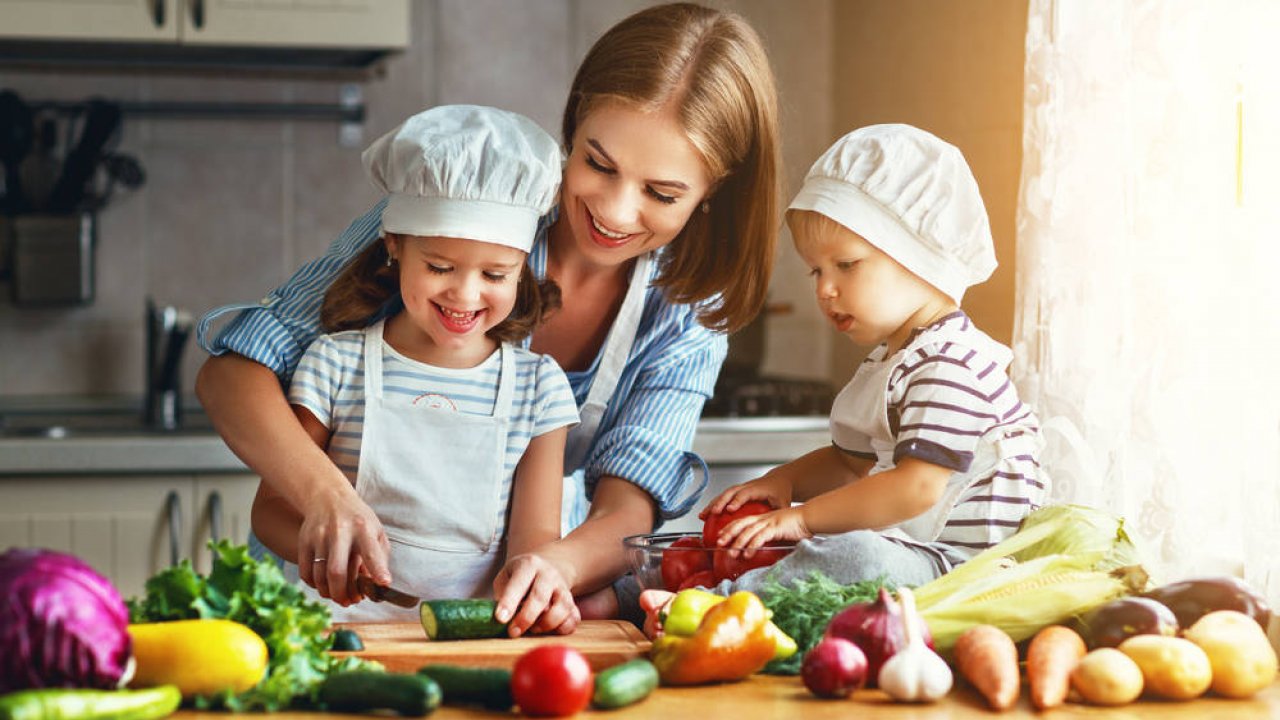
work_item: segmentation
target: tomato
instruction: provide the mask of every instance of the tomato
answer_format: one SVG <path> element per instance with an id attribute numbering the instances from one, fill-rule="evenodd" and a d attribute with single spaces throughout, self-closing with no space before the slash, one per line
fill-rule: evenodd
<path id="1" fill-rule="evenodd" d="M 683 586 L 687 578 L 699 572 L 711 571 L 712 565 L 710 554 L 703 549 L 699 538 L 690 536 L 679 539 L 663 550 L 661 558 L 661 571 L 664 587 L 669 591 L 675 592 Z"/>
<path id="2" fill-rule="evenodd" d="M 716 584 L 716 578 L 712 569 L 706 569 L 694 573 L 686 577 L 676 589 L 677 591 L 700 586 L 710 588 Z"/>
<path id="3" fill-rule="evenodd" d="M 526 652 L 516 662 L 512 672 L 511 687 L 514 699 L 524 714 L 535 716 L 569 716 L 584 710 L 590 702 L 594 689 L 593 675 L 589 663 L 579 651 L 565 645 L 543 645 Z"/>
<path id="4" fill-rule="evenodd" d="M 726 525 L 739 518 L 766 513 L 773 509 L 763 500 L 752 500 L 746 502 L 734 511 L 725 513 L 723 512 L 708 516 L 704 523 L 702 541 L 705 548 L 714 548 L 721 529 Z"/>
<path id="5" fill-rule="evenodd" d="M 771 547 L 757 550 L 752 557 L 739 556 L 734 558 L 726 549 L 716 553 L 713 572 L 716 581 L 727 579 L 735 579 L 744 573 L 752 569 L 770 566 L 791 552 L 791 547 L 781 548 Z"/>

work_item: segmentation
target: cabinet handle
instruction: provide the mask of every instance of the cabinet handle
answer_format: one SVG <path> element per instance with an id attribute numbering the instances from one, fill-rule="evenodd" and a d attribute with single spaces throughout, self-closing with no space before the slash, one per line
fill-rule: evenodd
<path id="1" fill-rule="evenodd" d="M 154 25 L 158 28 L 165 26 L 165 8 L 167 0 L 153 0 L 152 5 L 152 12 Z"/>
<path id="2" fill-rule="evenodd" d="M 190 0 L 191 3 L 192 19 L 193 24 L 196 29 L 203 29 L 205 22 L 205 11 L 204 0 Z"/>
<path id="3" fill-rule="evenodd" d="M 171 558 L 170 565 L 175 566 L 179 563 L 181 545 L 180 541 L 181 529 L 181 516 L 180 497 L 177 491 L 170 491 L 167 496 L 165 502 L 168 518 L 170 554 Z"/>
<path id="4" fill-rule="evenodd" d="M 209 493 L 208 500 L 208 518 L 210 529 L 210 536 L 212 541 L 216 543 L 222 538 L 221 525 L 222 527 L 222 502 L 220 494 L 216 489 Z"/>

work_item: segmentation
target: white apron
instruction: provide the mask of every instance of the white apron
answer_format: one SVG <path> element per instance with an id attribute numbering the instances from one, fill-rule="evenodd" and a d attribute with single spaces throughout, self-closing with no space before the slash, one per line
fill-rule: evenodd
<path id="1" fill-rule="evenodd" d="M 585 490 L 575 472 L 585 461 L 602 419 L 631 352 L 643 312 L 652 258 L 652 252 L 638 257 L 632 271 L 628 289 L 621 307 L 606 338 L 598 366 L 583 406 L 579 409 L 580 423 L 569 430 L 566 442 L 564 469 L 565 477 L 562 507 L 562 535 L 571 529 L 575 508 L 586 504 Z"/>
<path id="2" fill-rule="evenodd" d="M 512 407 L 515 363 L 510 346 L 501 346 L 499 382 L 493 416 L 489 417 L 447 412 L 415 405 L 386 403 L 383 392 L 383 320 L 364 330 L 365 408 L 356 490 L 379 517 L 390 542 L 390 566 L 394 587 L 425 599 L 481 597 L 492 595 L 492 582 L 503 561 L 500 499 L 505 481 L 505 458 L 510 411 Z M 417 620 L 417 610 L 364 601 L 350 608 L 333 610 L 333 621 L 372 620 Z"/>
<path id="3" fill-rule="evenodd" d="M 835 399 L 831 413 L 831 429 L 833 441 L 840 447 L 860 450 L 861 435 L 867 437 L 877 457 L 876 465 L 870 472 L 875 474 L 892 468 L 896 440 L 888 421 L 888 384 L 893 371 L 902 361 L 906 353 L 914 352 L 915 346 L 910 342 L 902 350 L 878 362 L 863 365 Z M 993 470 L 999 459 L 999 448 L 979 441 L 970 471 L 963 473 L 953 471 L 938 501 L 922 514 L 887 528 L 875 528 L 887 536 L 922 543 L 934 542 L 938 539 L 964 491 L 985 471 Z M 929 333 L 929 342 L 946 342 L 952 329 L 946 326 Z"/>

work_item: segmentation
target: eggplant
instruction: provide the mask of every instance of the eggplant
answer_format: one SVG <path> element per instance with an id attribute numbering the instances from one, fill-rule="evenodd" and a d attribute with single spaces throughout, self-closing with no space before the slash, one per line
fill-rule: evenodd
<path id="1" fill-rule="evenodd" d="M 1156 600 L 1142 597 L 1124 597 L 1106 603 L 1087 614 L 1079 624 L 1081 632 L 1091 649 L 1117 646 L 1127 638 L 1137 635 L 1149 634 L 1169 636 L 1176 636 L 1179 630 L 1178 620 L 1170 609 Z"/>
<path id="2" fill-rule="evenodd" d="M 1182 627 L 1189 627 L 1202 616 L 1210 612 L 1220 610 L 1234 610 L 1252 617 L 1266 631 L 1271 617 L 1271 610 L 1261 595 L 1241 579 L 1231 576 L 1213 576 L 1184 580 L 1164 585 L 1142 595 L 1157 601 L 1171 609 Z"/>

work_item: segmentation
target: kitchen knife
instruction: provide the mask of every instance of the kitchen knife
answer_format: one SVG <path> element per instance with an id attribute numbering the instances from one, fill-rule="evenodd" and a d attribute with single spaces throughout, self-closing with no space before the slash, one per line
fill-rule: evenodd
<path id="1" fill-rule="evenodd" d="M 372 579 L 367 576 L 362 575 L 357 577 L 356 584 L 357 588 L 363 595 L 376 602 L 387 602 L 404 608 L 413 608 L 419 605 L 421 599 L 390 587 L 376 584 Z"/>

